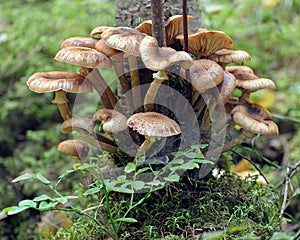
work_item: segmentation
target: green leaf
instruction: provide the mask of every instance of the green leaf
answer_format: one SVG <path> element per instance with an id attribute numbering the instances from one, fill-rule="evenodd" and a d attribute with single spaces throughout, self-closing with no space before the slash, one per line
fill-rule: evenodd
<path id="1" fill-rule="evenodd" d="M 171 165 L 175 165 L 176 164 L 180 165 L 184 163 L 184 160 L 179 158 L 177 159 L 173 159 L 170 163 Z"/>
<path id="2" fill-rule="evenodd" d="M 175 174 L 171 175 L 167 177 L 164 178 L 165 181 L 172 182 L 178 182 L 180 180 L 180 176 Z"/>
<path id="3" fill-rule="evenodd" d="M 2 209 L 1 213 L 5 214 L 13 209 L 17 207 L 18 206 L 8 206 L 10 207 L 5 207 L 7 208 Z"/>
<path id="4" fill-rule="evenodd" d="M 112 187 L 111 190 L 112 191 L 124 193 L 131 194 L 135 192 L 131 189 L 130 189 L 123 187 Z"/>
<path id="5" fill-rule="evenodd" d="M 43 201 L 51 199 L 48 195 L 41 195 L 39 196 L 34 198 L 33 201 L 37 202 L 42 201 Z"/>
<path id="6" fill-rule="evenodd" d="M 280 232 L 275 232 L 272 236 L 270 240 L 293 240 L 294 238 L 286 233 Z"/>
<path id="7" fill-rule="evenodd" d="M 145 184 L 143 181 L 134 181 L 131 183 L 133 188 L 137 190 L 140 190 L 144 188 Z"/>
<path id="8" fill-rule="evenodd" d="M 51 184 L 51 182 L 40 173 L 37 173 L 36 176 L 37 179 L 43 183 L 47 185 Z"/>
<path id="9" fill-rule="evenodd" d="M 192 146 L 191 145 L 191 149 L 203 149 L 207 147 L 209 145 L 207 144 L 197 144 Z"/>
<path id="10" fill-rule="evenodd" d="M 43 201 L 39 204 L 38 209 L 42 211 L 43 211 L 51 209 L 56 207 L 58 203 L 59 202 L 49 202 Z"/>
<path id="11" fill-rule="evenodd" d="M 98 187 L 93 187 L 95 188 L 91 188 L 84 192 L 83 195 L 85 196 L 94 194 L 100 192 L 101 189 Z"/>
<path id="12" fill-rule="evenodd" d="M 20 207 L 23 207 L 36 208 L 37 205 L 36 202 L 35 202 L 32 200 L 31 200 L 25 199 L 27 200 L 23 200 L 18 203 L 19 208 Z"/>
<path id="13" fill-rule="evenodd" d="M 119 218 L 114 221 L 126 222 L 129 223 L 133 223 L 138 222 L 136 219 L 132 218 Z"/>
<path id="14" fill-rule="evenodd" d="M 149 167 L 146 167 L 139 169 L 135 174 L 136 177 L 137 175 L 149 170 L 151 170 L 151 168 Z"/>
<path id="15" fill-rule="evenodd" d="M 12 215 L 17 214 L 23 211 L 28 209 L 30 207 L 26 206 L 15 206 L 12 208 L 8 211 L 7 210 L 7 215 Z"/>
<path id="16" fill-rule="evenodd" d="M 224 232 L 225 231 L 213 231 L 215 232 L 203 233 L 202 239 L 205 240 L 216 240 L 221 239 L 227 236 L 226 235 Z"/>
<path id="17" fill-rule="evenodd" d="M 20 181 L 21 181 L 34 178 L 35 175 L 30 173 L 26 173 L 22 175 L 21 175 L 11 181 L 14 183 Z"/>
<path id="18" fill-rule="evenodd" d="M 202 159 L 203 157 L 203 155 L 195 152 L 189 152 L 185 154 L 186 157 L 192 159 L 200 159 L 198 158 Z"/>
<path id="19" fill-rule="evenodd" d="M 74 169 L 70 170 L 66 170 L 63 174 L 58 177 L 60 179 L 62 179 L 71 173 L 76 172 L 76 170 L 72 170 Z"/>
<path id="20" fill-rule="evenodd" d="M 90 168 L 94 168 L 98 166 L 95 164 L 82 164 L 77 168 L 80 170 L 85 170 Z"/>
<path id="21" fill-rule="evenodd" d="M 136 169 L 136 164 L 132 162 L 129 162 L 124 169 L 125 173 L 130 173 L 135 171 Z"/>
<path id="22" fill-rule="evenodd" d="M 195 163 L 208 164 L 213 164 L 215 163 L 209 160 L 201 159 L 194 159 L 191 161 Z"/>

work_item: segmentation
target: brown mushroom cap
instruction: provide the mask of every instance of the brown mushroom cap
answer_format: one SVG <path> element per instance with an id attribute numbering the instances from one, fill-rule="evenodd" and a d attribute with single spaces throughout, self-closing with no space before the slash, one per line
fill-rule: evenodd
<path id="1" fill-rule="evenodd" d="M 173 15 L 175 16 L 171 16 L 165 24 L 166 41 L 167 45 L 168 46 L 176 42 L 176 38 L 175 37 L 180 34 L 183 33 L 183 15 Z M 187 22 L 189 22 L 192 20 L 193 16 L 188 15 L 187 18 Z"/>
<path id="2" fill-rule="evenodd" d="M 199 59 L 201 60 L 196 60 L 194 61 L 194 65 L 189 69 L 190 71 L 190 77 L 193 88 L 200 92 L 215 87 L 222 82 L 224 74 L 224 72 L 222 68 L 216 62 L 209 60 L 203 59 Z M 180 74 L 181 78 L 185 78 L 185 71 L 181 69 Z"/>
<path id="3" fill-rule="evenodd" d="M 94 38 L 87 37 L 83 37 L 79 36 L 77 37 L 72 37 L 64 40 L 61 45 L 60 47 L 62 48 L 70 46 L 78 46 L 91 48 L 95 48 L 95 45 L 98 40 Z"/>
<path id="4" fill-rule="evenodd" d="M 226 69 L 225 70 L 234 75 L 236 74 L 240 74 L 247 73 L 254 74 L 254 72 L 250 67 L 246 66 L 242 65 L 244 66 L 226 66 Z"/>
<path id="5" fill-rule="evenodd" d="M 67 134 L 72 132 L 73 131 L 77 131 L 83 134 L 84 135 L 92 134 L 94 129 L 94 123 L 91 119 L 82 117 L 73 117 L 64 121 L 61 126 L 61 131 L 63 134 Z"/>
<path id="6" fill-rule="evenodd" d="M 87 143 L 79 140 L 66 140 L 58 144 L 58 151 L 59 151 L 77 158 L 83 158 L 87 157 L 89 151 L 89 147 Z"/>
<path id="7" fill-rule="evenodd" d="M 259 79 L 245 80 L 237 80 L 237 87 L 240 88 L 244 89 L 248 91 L 254 92 L 263 89 L 275 89 L 276 87 L 274 83 L 271 79 L 261 78 L 257 78 Z"/>
<path id="8" fill-rule="evenodd" d="M 189 54 L 183 51 L 177 51 L 171 48 L 167 47 L 159 47 L 156 39 L 150 36 L 146 36 L 142 41 L 140 45 L 140 49 L 141 57 L 146 67 L 154 71 L 165 69 L 173 65 L 177 65 L 182 67 L 182 68 L 186 69 L 190 68 L 193 64 L 193 60 Z"/>
<path id="9" fill-rule="evenodd" d="M 114 27 L 116 28 L 111 28 L 103 31 L 101 35 L 102 39 L 106 42 L 107 45 L 113 48 L 127 53 L 134 56 L 140 56 L 139 47 L 141 42 L 145 36 L 148 36 L 146 34 L 142 33 L 135 29 L 127 27 Z"/>
<path id="10" fill-rule="evenodd" d="M 70 64 L 77 65 L 82 67 L 91 68 L 99 68 L 97 67 L 110 68 L 112 65 L 110 60 L 108 57 L 94 49 L 85 47 L 75 46 L 68 46 L 70 47 L 66 47 L 59 50 L 54 59 L 61 62 L 65 62 Z"/>
<path id="11" fill-rule="evenodd" d="M 143 113 L 137 113 L 131 116 L 127 121 L 127 125 L 131 128 L 136 131 L 140 134 L 145 136 L 154 137 L 167 137 L 180 134 L 181 132 L 180 126 L 173 120 L 166 116 L 162 114 L 154 112 L 147 112 Z"/>
<path id="12" fill-rule="evenodd" d="M 232 111 L 232 118 L 235 123 L 244 129 L 253 133 L 258 134 L 278 134 L 278 127 L 272 120 L 272 118 L 270 112 L 266 109 L 257 104 L 253 104 L 247 103 L 248 104 L 240 105 L 236 106 Z"/>
<path id="13" fill-rule="evenodd" d="M 224 104 L 228 102 L 231 97 L 234 90 L 236 86 L 236 80 L 233 74 L 229 73 L 225 71 L 222 83 L 218 86 L 220 93 L 220 97 Z"/>
<path id="14" fill-rule="evenodd" d="M 232 40 L 228 35 L 223 32 L 219 31 L 210 31 L 201 29 L 195 33 L 189 35 L 188 38 L 188 51 L 194 55 L 199 59 L 201 56 L 206 57 L 218 51 L 219 50 L 232 47 Z M 180 41 L 182 46 L 183 44 L 184 46 L 184 41 L 183 34 L 179 34 L 181 35 L 176 36 L 176 39 Z"/>
<path id="15" fill-rule="evenodd" d="M 95 37 L 97 36 L 95 35 L 100 35 L 104 32 L 103 31 L 113 28 L 114 27 L 106 26 L 99 26 L 95 28 L 91 31 L 90 36 Z"/>
<path id="16" fill-rule="evenodd" d="M 85 77 L 81 75 L 74 73 L 68 72 L 55 71 L 51 72 L 38 72 L 33 74 L 26 82 L 28 86 L 32 91 L 40 93 L 46 92 L 50 92 L 62 90 L 66 92 L 81 93 L 88 92 L 92 92 L 93 90 L 92 86 L 89 81 L 87 81 Z"/>
<path id="17" fill-rule="evenodd" d="M 150 36 L 152 36 L 152 20 L 148 20 L 144 21 L 134 28 L 137 30 L 142 33 L 144 33 Z"/>
<path id="18" fill-rule="evenodd" d="M 105 132 L 114 133 L 120 132 L 126 130 L 127 128 L 127 118 L 121 113 L 115 110 L 111 109 L 100 109 L 94 114 L 92 119 L 93 119 L 94 122 L 100 121 L 102 124 L 103 129 Z"/>
<path id="19" fill-rule="evenodd" d="M 176 42 L 176 38 L 175 37 L 183 32 L 183 15 L 174 15 L 169 18 L 165 24 L 166 43 L 167 45 L 168 46 Z M 150 36 L 152 36 L 152 21 L 150 20 L 146 20 L 136 27 L 134 28 L 137 30 Z M 188 23 L 192 20 L 193 16 L 188 15 L 187 18 Z"/>
<path id="20" fill-rule="evenodd" d="M 208 59 L 215 61 L 215 62 L 229 64 L 229 63 L 238 62 L 250 61 L 251 59 L 251 58 L 250 54 L 245 51 L 241 50 L 234 50 L 222 49 L 217 51 L 208 57 Z"/>
<path id="21" fill-rule="evenodd" d="M 103 39 L 99 39 L 101 40 L 98 40 L 95 46 L 95 49 L 100 52 L 111 58 L 114 61 L 124 61 L 123 53 L 120 51 L 115 49 L 108 46 Z"/>

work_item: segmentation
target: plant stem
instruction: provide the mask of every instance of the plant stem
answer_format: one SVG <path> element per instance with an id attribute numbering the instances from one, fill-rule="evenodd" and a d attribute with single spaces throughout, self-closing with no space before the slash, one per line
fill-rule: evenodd
<path id="1" fill-rule="evenodd" d="M 162 0 L 151 0 L 151 9 L 152 29 L 152 36 L 157 39 L 158 45 L 159 47 L 163 47 L 166 46 L 166 38 L 164 20 L 164 13 Z"/>

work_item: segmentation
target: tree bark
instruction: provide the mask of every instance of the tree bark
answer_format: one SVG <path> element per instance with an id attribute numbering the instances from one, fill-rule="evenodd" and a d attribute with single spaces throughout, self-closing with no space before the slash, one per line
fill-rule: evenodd
<path id="1" fill-rule="evenodd" d="M 115 11 L 116 26 L 121 26 L 134 27 L 138 25 L 143 21 L 151 19 L 151 0 L 116 0 Z M 194 16 L 193 20 L 189 23 L 189 29 L 195 29 L 203 26 L 200 18 L 201 13 L 197 0 L 187 0 L 187 6 L 188 14 Z M 182 1 L 174 0 L 163 0 L 165 22 L 170 16 L 177 15 L 182 15 Z"/>

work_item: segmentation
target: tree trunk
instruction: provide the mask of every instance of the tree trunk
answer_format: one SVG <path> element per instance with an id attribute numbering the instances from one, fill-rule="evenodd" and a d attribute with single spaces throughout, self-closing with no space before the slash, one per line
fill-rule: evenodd
<path id="1" fill-rule="evenodd" d="M 115 7 L 115 17 L 117 26 L 123 26 L 134 27 L 138 25 L 143 21 L 151 19 L 151 7 L 150 0 L 117 0 Z M 194 18 L 189 25 L 190 29 L 194 29 L 196 28 L 203 27 L 200 17 L 200 11 L 199 6 L 197 0 L 188 0 L 187 3 L 188 14 L 194 16 Z M 174 0 L 163 0 L 165 21 L 171 16 L 176 15 L 182 15 L 182 1 Z"/>

